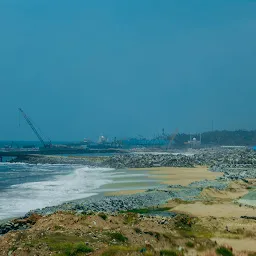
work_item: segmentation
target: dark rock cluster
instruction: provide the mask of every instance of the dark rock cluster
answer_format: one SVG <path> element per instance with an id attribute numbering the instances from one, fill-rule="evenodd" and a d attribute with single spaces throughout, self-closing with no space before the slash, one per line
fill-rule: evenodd
<path id="1" fill-rule="evenodd" d="M 137 168 L 160 167 L 194 167 L 195 162 L 193 157 L 180 154 L 176 155 L 170 154 L 125 154 L 121 155 L 117 155 L 110 157 L 102 163 L 107 166 L 113 168 L 119 169 L 124 168 Z"/>

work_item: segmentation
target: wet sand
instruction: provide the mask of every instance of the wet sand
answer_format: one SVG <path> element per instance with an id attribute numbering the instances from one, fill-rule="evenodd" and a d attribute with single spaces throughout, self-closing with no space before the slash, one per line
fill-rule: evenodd
<path id="1" fill-rule="evenodd" d="M 142 192 L 150 188 L 162 187 L 165 185 L 180 185 L 187 186 L 192 182 L 206 179 L 211 180 L 217 179 L 215 178 L 222 176 L 222 173 L 208 171 L 207 167 L 203 167 L 199 166 L 201 167 L 189 168 L 166 167 L 148 168 L 128 169 L 122 170 L 128 174 L 138 174 L 140 175 L 130 182 L 127 182 L 128 177 L 124 177 L 124 178 L 107 185 L 102 187 L 107 190 L 105 195 L 114 195 L 133 194 L 138 192 Z"/>

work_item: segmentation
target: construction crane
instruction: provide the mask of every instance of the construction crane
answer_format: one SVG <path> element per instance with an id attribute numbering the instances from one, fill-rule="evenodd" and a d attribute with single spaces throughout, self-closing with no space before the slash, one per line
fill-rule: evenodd
<path id="1" fill-rule="evenodd" d="M 169 144 L 168 145 L 168 149 L 170 149 L 170 147 L 172 144 L 179 131 L 178 130 L 177 128 L 176 130 L 170 138 Z"/>
<path id="2" fill-rule="evenodd" d="M 39 140 L 45 148 L 48 148 L 52 147 L 51 141 L 48 143 L 45 142 L 42 137 L 36 129 L 30 119 L 21 108 L 17 109 L 20 111 L 24 118 L 27 122 L 28 124 L 36 135 Z"/>

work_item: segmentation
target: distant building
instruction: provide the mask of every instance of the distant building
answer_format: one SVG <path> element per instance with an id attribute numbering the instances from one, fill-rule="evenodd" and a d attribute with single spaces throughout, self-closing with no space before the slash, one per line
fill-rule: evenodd
<path id="1" fill-rule="evenodd" d="M 98 140 L 98 143 L 103 144 L 107 142 L 107 138 L 105 136 L 101 135 Z"/>
<path id="2" fill-rule="evenodd" d="M 193 139 L 191 134 L 190 136 L 190 140 L 184 144 L 187 144 L 192 147 L 200 147 L 201 143 L 201 135 L 200 133 L 200 137 L 198 141 L 196 137 L 193 137 Z"/>

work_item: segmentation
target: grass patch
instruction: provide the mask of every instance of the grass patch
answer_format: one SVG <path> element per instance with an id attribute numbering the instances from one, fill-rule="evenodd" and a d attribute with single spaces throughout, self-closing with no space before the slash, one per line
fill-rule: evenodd
<path id="1" fill-rule="evenodd" d="M 184 214 L 180 214 L 175 217 L 175 226 L 179 228 L 187 229 L 191 229 L 194 224 L 195 224 L 197 219 Z"/>
<path id="2" fill-rule="evenodd" d="M 94 250 L 84 244 L 83 239 L 75 236 L 70 236 L 59 233 L 55 233 L 47 236 L 44 238 L 34 242 L 33 245 L 37 244 L 38 246 L 41 242 L 46 243 L 51 251 L 59 252 L 61 256 L 75 256 L 84 253 L 92 252 Z"/>
<path id="3" fill-rule="evenodd" d="M 107 219 L 107 215 L 104 213 L 99 213 L 98 216 L 102 218 L 102 219 L 106 221 Z"/>
<path id="4" fill-rule="evenodd" d="M 120 233 L 118 232 L 115 233 L 109 233 L 109 237 L 110 235 L 111 239 L 115 239 L 117 241 L 121 242 L 125 242 L 129 239 Z"/>
<path id="5" fill-rule="evenodd" d="M 191 217 L 187 215 L 182 214 L 175 217 L 175 225 L 179 232 L 181 236 L 188 238 L 192 238 L 190 237 L 197 238 L 211 238 L 212 236 L 212 231 L 198 224 L 197 221 L 198 219 L 194 217 Z"/>
<path id="6" fill-rule="evenodd" d="M 64 227 L 57 225 L 55 225 L 54 228 L 55 231 L 62 230 L 64 230 Z"/>
<path id="7" fill-rule="evenodd" d="M 124 211 L 121 213 L 128 213 L 126 212 L 130 213 L 143 214 L 147 214 L 155 212 L 167 211 L 171 209 L 170 207 L 163 207 L 159 208 L 150 208 L 134 209 L 128 210 L 124 212 Z"/>
<path id="8" fill-rule="evenodd" d="M 194 243 L 190 241 L 189 241 L 185 243 L 186 246 L 190 248 L 193 248 L 194 247 Z"/>
<path id="9" fill-rule="evenodd" d="M 17 246 L 13 246 L 8 250 L 13 252 L 16 251 L 18 247 Z"/>
<path id="10" fill-rule="evenodd" d="M 216 253 L 223 256 L 233 256 L 233 255 L 232 251 L 224 247 L 220 247 L 216 249 Z"/>
<path id="11" fill-rule="evenodd" d="M 124 218 L 124 222 L 122 222 L 126 225 L 130 225 L 139 223 L 138 222 L 138 220 L 136 214 L 132 213 L 129 213 L 125 214 Z"/>
<path id="12" fill-rule="evenodd" d="M 176 251 L 170 250 L 161 250 L 160 252 L 160 256 L 178 256 L 179 255 Z"/>
<path id="13" fill-rule="evenodd" d="M 199 226 L 198 228 L 194 228 L 190 230 L 182 229 L 179 230 L 179 232 L 182 237 L 189 238 L 211 238 L 213 236 L 211 232 L 205 229 L 201 229 Z"/>
<path id="14" fill-rule="evenodd" d="M 74 243 L 69 243 L 65 242 L 67 243 L 62 243 L 51 245 L 50 247 L 52 250 L 61 252 L 63 256 L 75 256 L 80 254 L 81 253 L 88 253 L 93 251 L 93 249 L 87 246 L 82 242 Z"/>
<path id="15" fill-rule="evenodd" d="M 142 249 L 134 247 L 116 246 L 115 246 L 108 249 L 100 255 L 103 256 L 116 256 L 116 255 L 120 256 L 133 255 L 137 255 L 152 256 L 154 255 L 150 252 L 146 251 L 141 252 L 142 250 Z"/>

